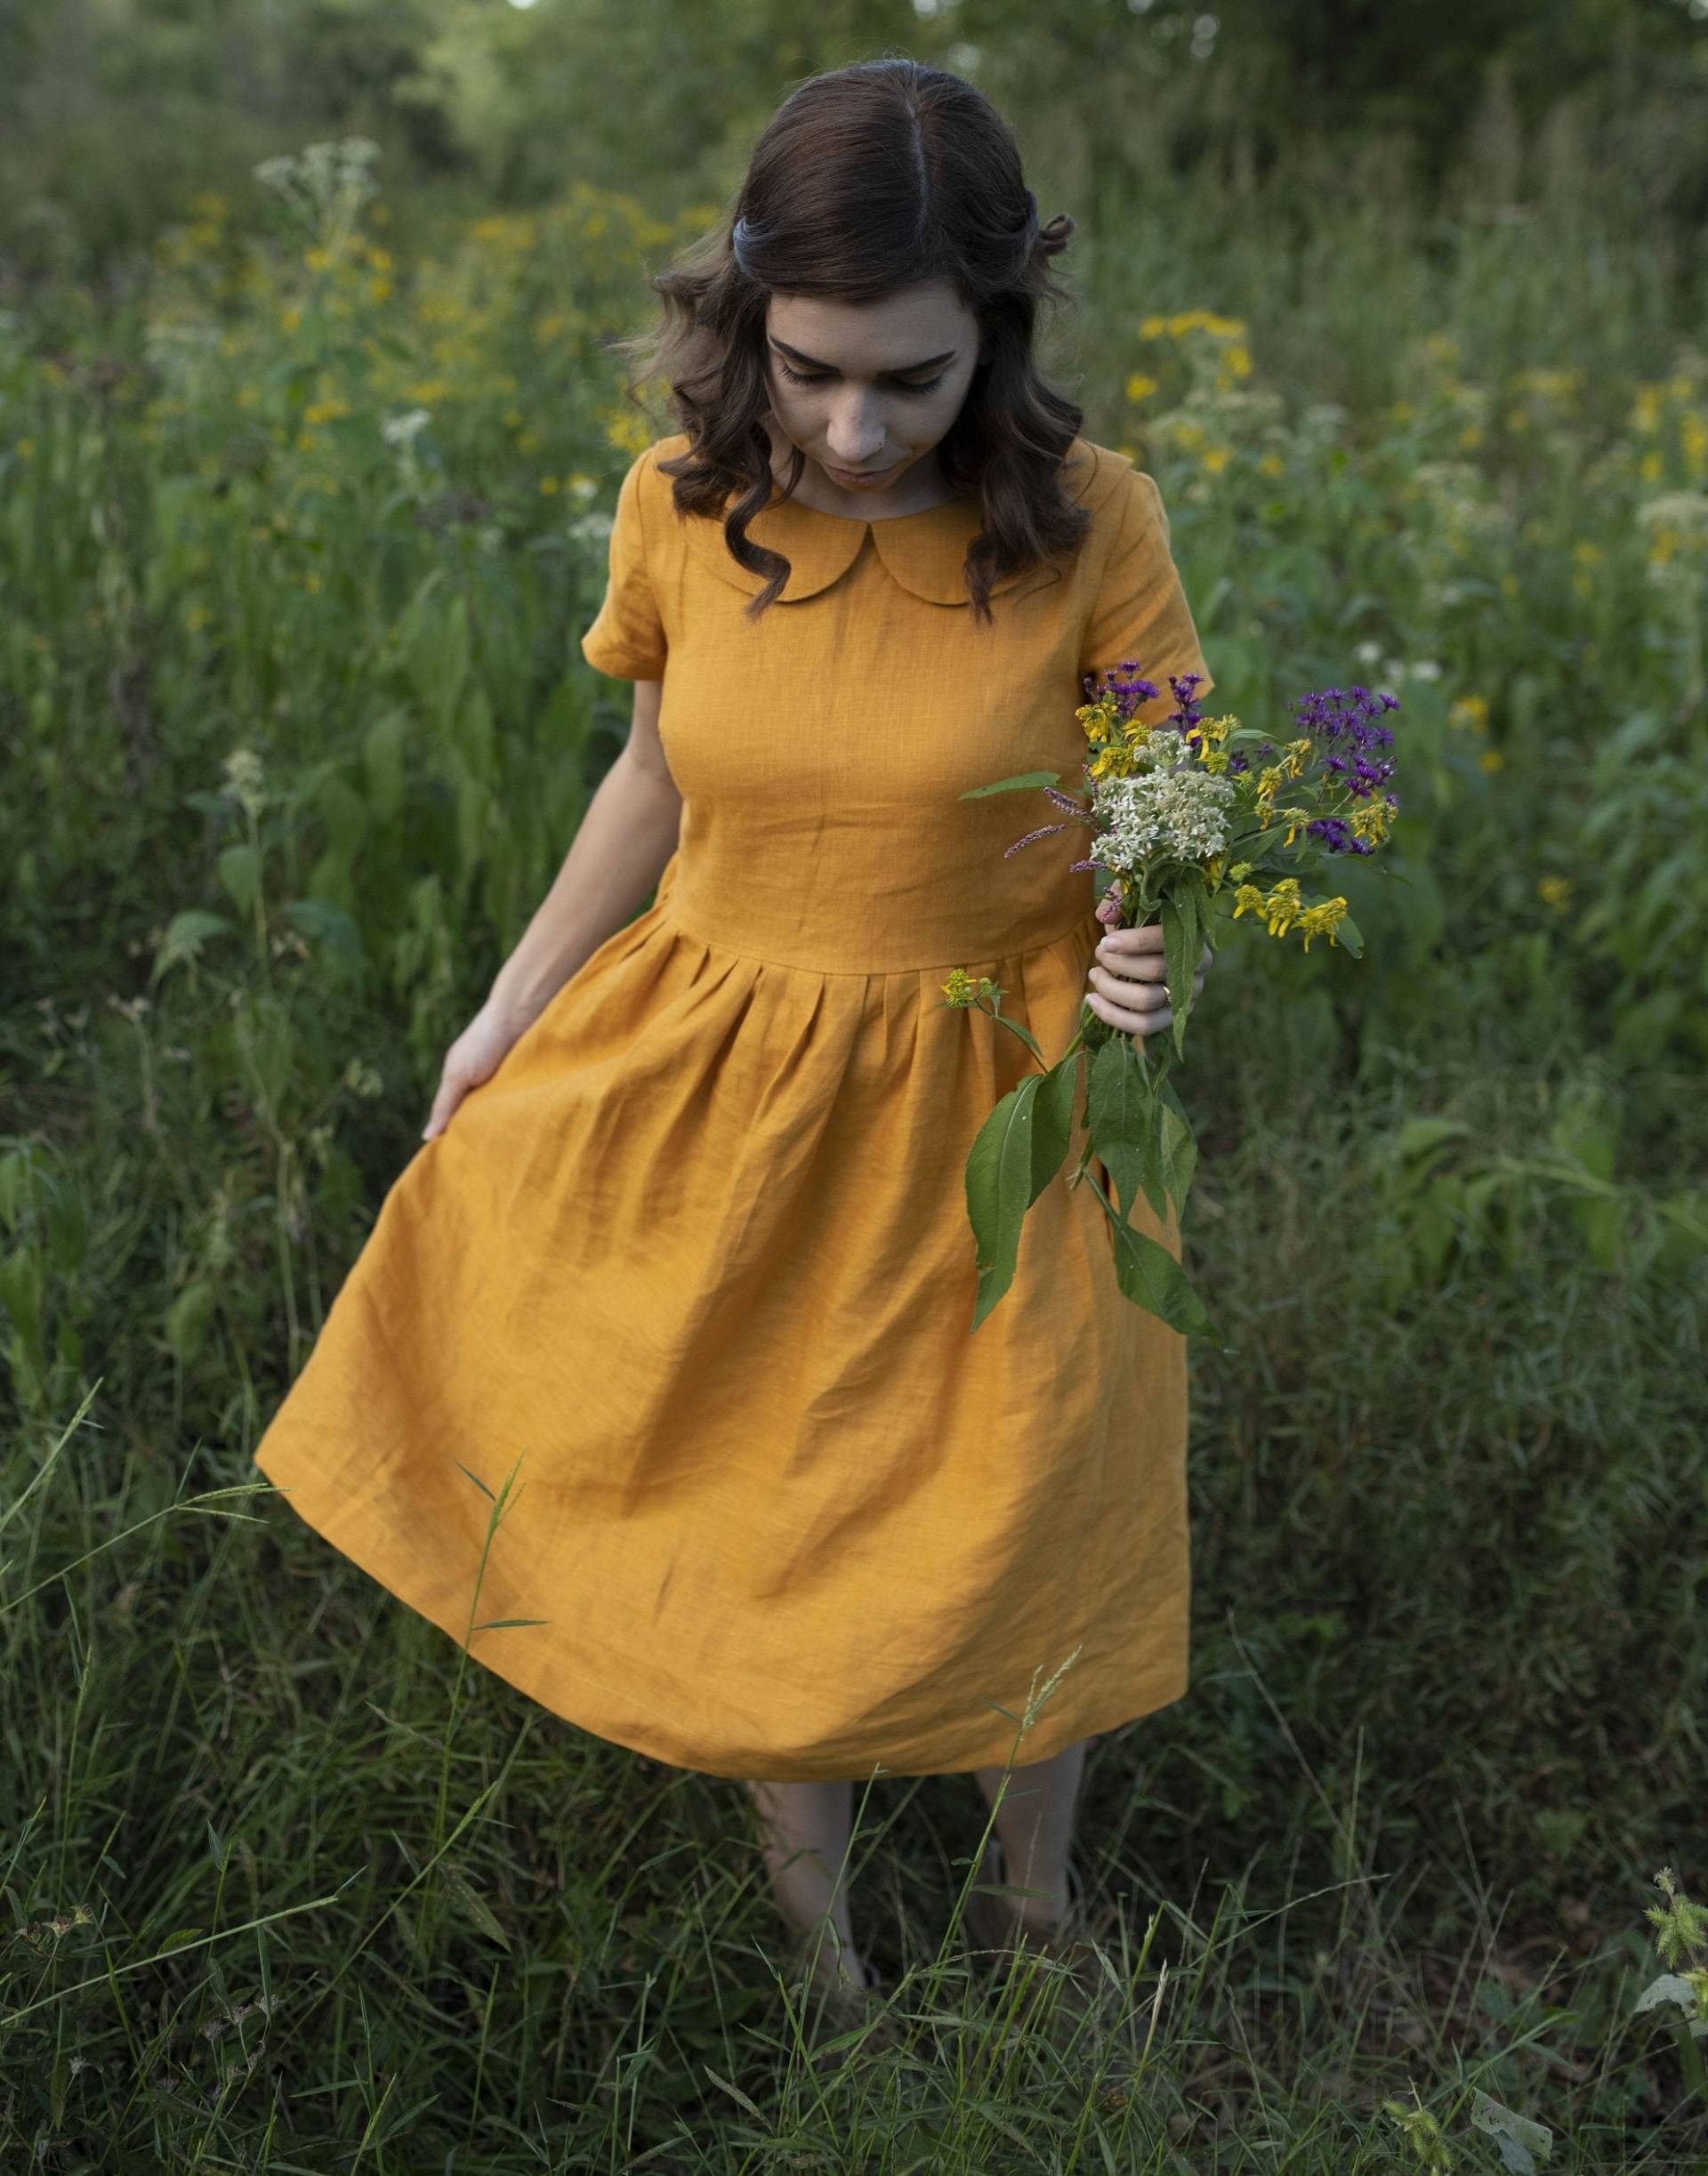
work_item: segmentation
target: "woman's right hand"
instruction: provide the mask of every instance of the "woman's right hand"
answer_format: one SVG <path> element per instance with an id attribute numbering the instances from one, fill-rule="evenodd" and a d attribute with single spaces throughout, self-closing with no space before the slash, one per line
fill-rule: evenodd
<path id="1" fill-rule="evenodd" d="M 512 1047 L 531 1022 L 530 1019 L 484 1006 L 447 1051 L 436 1094 L 422 1138 L 430 1140 L 443 1132 L 466 1092 L 491 1078 Z"/>

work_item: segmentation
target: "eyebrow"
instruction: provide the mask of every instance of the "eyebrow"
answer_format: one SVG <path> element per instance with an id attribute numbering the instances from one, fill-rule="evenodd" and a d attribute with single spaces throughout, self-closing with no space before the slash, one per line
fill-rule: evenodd
<path id="1" fill-rule="evenodd" d="M 770 345 L 778 350 L 791 361 L 814 368 L 832 369 L 835 367 L 805 354 L 773 335 L 769 337 Z M 958 349 L 952 349 L 910 364 L 894 367 L 890 371 L 880 375 L 901 375 L 928 368 L 950 359 L 958 352 Z"/>

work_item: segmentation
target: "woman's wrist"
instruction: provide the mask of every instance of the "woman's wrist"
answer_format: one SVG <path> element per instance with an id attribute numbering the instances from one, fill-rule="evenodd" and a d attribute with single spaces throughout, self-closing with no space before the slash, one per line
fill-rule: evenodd
<path id="1" fill-rule="evenodd" d="M 495 979 L 480 1010 L 487 1019 L 518 1036 L 537 1019 L 566 978 L 560 977 L 548 989 L 506 987 L 503 973 Z"/>

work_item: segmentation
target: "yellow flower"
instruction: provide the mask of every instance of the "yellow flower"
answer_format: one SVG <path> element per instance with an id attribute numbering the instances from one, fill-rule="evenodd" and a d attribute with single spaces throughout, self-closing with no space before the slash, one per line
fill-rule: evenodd
<path id="1" fill-rule="evenodd" d="M 1492 774 L 1504 769 L 1505 758 L 1499 749 L 1487 748 L 1479 752 L 1478 759 L 1478 766 L 1483 771 Z"/>
<path id="2" fill-rule="evenodd" d="M 1226 465 L 1229 456 L 1226 447 L 1210 447 L 1204 452 L 1202 466 L 1211 473 L 1219 473 Z"/>
<path id="3" fill-rule="evenodd" d="M 1266 899 L 1255 885 L 1242 884 L 1236 894 L 1235 919 L 1248 907 L 1266 914 L 1268 934 L 1283 935 L 1301 912 L 1298 880 L 1290 877 L 1278 881 Z"/>
<path id="4" fill-rule="evenodd" d="M 1133 374 L 1127 381 L 1125 391 L 1127 401 L 1133 403 L 1140 402 L 1158 390 L 1158 382 L 1153 377 L 1141 374 Z"/>
<path id="5" fill-rule="evenodd" d="M 1450 726 L 1464 729 L 1479 735 L 1486 733 L 1489 708 L 1486 700 L 1479 695 L 1472 694 L 1455 698 L 1449 707 L 1448 721 Z"/>
<path id="6" fill-rule="evenodd" d="M 1380 844 L 1387 836 L 1390 814 L 1385 801 L 1381 796 L 1373 794 L 1368 799 L 1359 802 L 1351 813 L 1349 819 L 1355 836 L 1368 843 Z"/>
<path id="7" fill-rule="evenodd" d="M 1559 875 L 1548 875 L 1540 879 L 1537 887 L 1540 897 L 1558 912 L 1566 912 L 1568 907 L 1573 889 L 1572 879 Z"/>
<path id="8" fill-rule="evenodd" d="M 1333 899 L 1315 903 L 1302 913 L 1299 923 L 1303 941 L 1303 949 L 1308 952 L 1311 937 L 1319 934 L 1326 934 L 1332 946 L 1338 943 L 1333 932 L 1346 915 L 1348 903 L 1344 897 L 1338 895 Z"/>
<path id="9" fill-rule="evenodd" d="M 1285 466 L 1283 457 L 1277 452 L 1271 451 L 1265 454 L 1258 463 L 1259 471 L 1266 476 L 1275 477 L 1283 473 Z"/>

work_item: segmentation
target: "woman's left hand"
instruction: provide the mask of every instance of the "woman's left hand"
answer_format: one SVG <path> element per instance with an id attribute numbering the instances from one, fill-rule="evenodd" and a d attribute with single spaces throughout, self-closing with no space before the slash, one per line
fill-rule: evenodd
<path id="1" fill-rule="evenodd" d="M 1121 927 L 1107 930 L 1098 945 L 1095 962 L 1090 968 L 1088 1002 L 1099 1018 L 1118 1031 L 1146 1036 L 1165 1032 L 1172 1027 L 1173 1016 L 1167 992 L 1164 931 L 1159 922 L 1136 928 Z M 1193 1002 L 1199 996 L 1214 955 L 1206 941 L 1192 986 Z"/>

